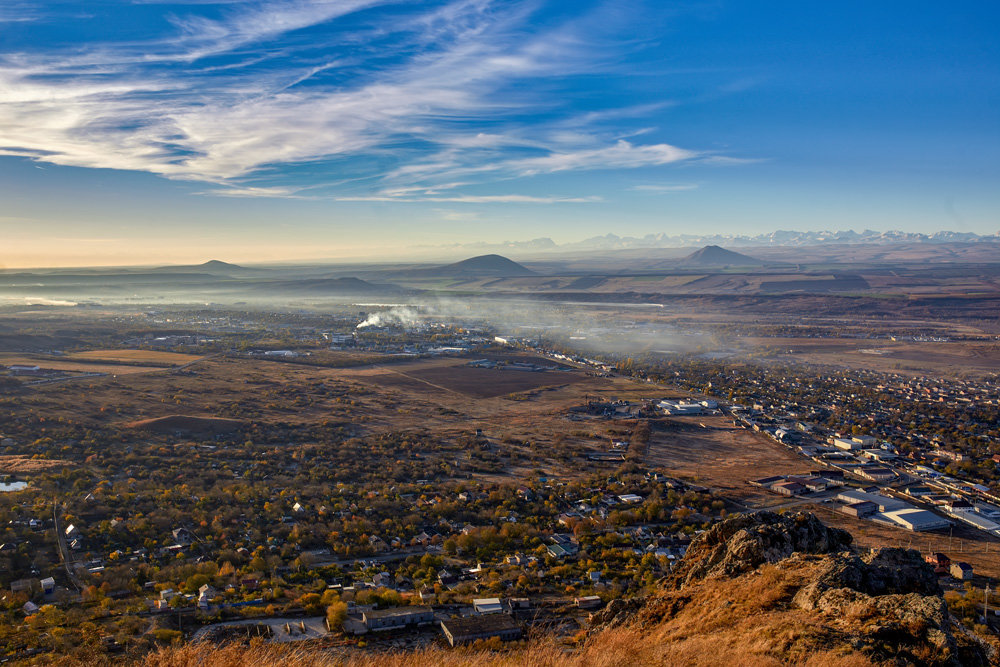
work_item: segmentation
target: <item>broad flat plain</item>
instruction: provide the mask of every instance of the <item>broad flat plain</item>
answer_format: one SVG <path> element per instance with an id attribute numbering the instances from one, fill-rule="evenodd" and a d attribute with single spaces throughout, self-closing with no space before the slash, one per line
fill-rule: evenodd
<path id="1" fill-rule="evenodd" d="M 184 373 L 121 374 L 32 387 L 22 400 L 33 410 L 95 428 L 132 429 L 153 419 L 174 416 L 237 418 L 260 429 L 322 423 L 347 425 L 357 435 L 417 431 L 450 442 L 480 430 L 495 444 L 523 455 L 504 472 L 514 479 L 541 470 L 553 478 L 614 467 L 586 460 L 586 453 L 607 450 L 612 439 L 628 439 L 636 419 L 596 417 L 573 412 L 590 401 L 639 400 L 684 396 L 682 392 L 625 378 L 600 376 L 589 369 L 530 371 L 472 368 L 461 358 L 441 358 L 337 368 L 240 357 L 214 357 L 190 365 Z M 706 418 L 714 424 L 709 429 L 657 419 L 647 452 L 633 453 L 633 459 L 678 476 L 699 477 L 703 484 L 735 491 L 746 479 L 758 476 L 760 470 L 800 473 L 806 463 L 759 435 L 726 427 L 722 418 Z M 143 432 L 141 439 L 172 441 L 177 435 Z M 523 356 L 510 355 L 509 359 L 523 361 Z M 549 365 L 553 362 L 539 358 L 537 363 Z"/>
<path id="2" fill-rule="evenodd" d="M 599 471 L 612 472 L 618 464 L 588 462 L 586 453 L 608 450 L 612 439 L 628 439 L 637 422 L 630 418 L 607 418 L 575 411 L 591 401 L 680 398 L 691 394 L 627 378 L 601 376 L 585 368 L 539 372 L 481 369 L 467 366 L 465 359 L 448 357 L 400 362 L 386 358 L 383 363 L 337 368 L 242 357 L 219 357 L 200 359 L 181 373 L 168 369 L 155 373 L 122 374 L 33 387 L 21 397 L 25 408 L 47 415 L 49 422 L 72 421 L 88 427 L 134 432 L 136 443 L 184 445 L 208 434 L 153 433 L 136 428 L 136 422 L 176 415 L 238 419 L 259 431 L 322 424 L 346 426 L 355 435 L 416 432 L 443 442 L 457 442 L 480 429 L 493 446 L 500 469 L 475 474 L 492 481 L 516 481 L 544 476 L 562 481 Z M 723 416 L 654 417 L 647 447 L 634 447 L 628 459 L 666 474 L 697 482 L 742 505 L 759 506 L 779 503 L 777 497 L 747 484 L 749 480 L 775 474 L 800 474 L 819 466 L 764 436 L 735 426 Z M 920 534 L 850 519 L 821 504 L 804 502 L 800 509 L 820 512 L 825 521 L 850 529 L 863 545 L 926 545 L 948 551 L 948 536 Z M 970 550 L 969 561 L 984 572 L 1000 571 L 1000 553 L 985 552 L 987 540 L 973 531 L 956 529 Z"/>

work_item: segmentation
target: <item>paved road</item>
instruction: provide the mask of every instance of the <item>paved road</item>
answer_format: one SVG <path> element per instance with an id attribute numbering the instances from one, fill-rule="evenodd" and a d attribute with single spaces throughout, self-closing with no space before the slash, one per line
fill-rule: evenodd
<path id="1" fill-rule="evenodd" d="M 443 550 L 439 547 L 430 547 L 430 548 L 387 553 L 373 556 L 363 556 L 341 559 L 317 560 L 312 563 L 309 567 L 318 567 L 351 565 L 360 560 L 377 562 L 382 563 L 405 559 L 410 556 L 422 556 L 427 554 L 434 555 L 441 555 Z"/>
<path id="2" fill-rule="evenodd" d="M 54 525 L 60 556 L 64 564 L 67 575 L 70 581 L 76 588 L 78 592 L 82 591 L 82 585 L 73 569 L 72 555 L 68 547 L 64 530 L 61 528 L 59 518 L 59 503 L 53 498 L 53 513 Z"/>

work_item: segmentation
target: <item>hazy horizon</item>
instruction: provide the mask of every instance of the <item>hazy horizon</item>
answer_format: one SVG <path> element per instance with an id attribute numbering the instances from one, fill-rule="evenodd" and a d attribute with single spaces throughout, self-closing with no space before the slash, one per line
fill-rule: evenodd
<path id="1" fill-rule="evenodd" d="M 526 262 L 556 260 L 582 255 L 600 257 L 622 250 L 633 252 L 682 256 L 707 245 L 720 245 L 751 253 L 762 250 L 784 247 L 753 240 L 758 236 L 728 239 L 692 236 L 685 243 L 643 244 L 644 238 L 618 237 L 631 245 L 618 249 L 598 244 L 604 237 L 579 238 L 559 244 L 546 237 L 524 240 L 508 240 L 498 243 L 486 242 L 432 246 L 418 246 L 405 249 L 364 248 L 341 256 L 326 254 L 320 249 L 312 256 L 249 256 L 245 258 L 231 256 L 229 249 L 219 248 L 215 255 L 201 251 L 196 254 L 184 255 L 172 259 L 162 253 L 150 254 L 145 261 L 137 260 L 134 249 L 128 259 L 119 262 L 95 263 L 95 256 L 89 255 L 83 261 L 58 264 L 0 264 L 0 270 L 47 270 L 81 268 L 90 269 L 142 269 L 184 266 L 198 266 L 215 261 L 249 267 L 301 267 L 311 265 L 323 266 L 432 264 L 455 261 L 478 255 L 501 254 Z M 865 244 L 865 240 L 845 241 L 833 240 L 804 244 L 810 248 L 829 244 L 838 245 Z M 976 235 L 975 243 L 1000 243 L 1000 233 Z M 815 233 L 787 230 L 771 230 L 770 234 L 801 234 L 805 238 L 811 238 Z M 932 234 L 954 234 L 954 230 L 939 230 L 913 242 L 929 244 Z M 825 230 L 816 234 L 840 235 L 850 234 L 856 230 Z M 889 239 L 882 244 L 889 246 L 907 242 Z M 885 234 L 900 233 L 900 230 L 883 230 Z"/>

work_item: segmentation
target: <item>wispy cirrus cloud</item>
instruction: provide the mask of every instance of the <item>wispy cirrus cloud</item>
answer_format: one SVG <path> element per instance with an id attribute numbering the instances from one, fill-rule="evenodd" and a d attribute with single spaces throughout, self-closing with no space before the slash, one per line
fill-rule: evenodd
<path id="1" fill-rule="evenodd" d="M 209 190 L 199 193 L 204 195 L 225 197 L 244 198 L 308 198 L 298 195 L 299 190 L 294 188 L 278 186 L 272 187 L 255 187 L 251 186 L 241 187 L 222 187 Z"/>
<path id="2" fill-rule="evenodd" d="M 529 19 L 543 3 L 458 0 L 416 6 L 384 0 L 282 0 L 216 4 L 212 12 L 198 12 L 200 1 L 189 0 L 176 6 L 144 37 L 41 50 L 0 51 L 0 153 L 61 165 L 142 171 L 166 177 L 217 184 L 208 194 L 233 197 L 329 198 L 344 201 L 427 201 L 481 203 L 577 203 L 597 201 L 594 196 L 446 193 L 473 186 L 570 171 L 654 167 L 703 158 L 699 152 L 663 143 L 637 143 L 621 139 L 621 129 L 605 127 L 608 121 L 649 116 L 670 105 L 666 102 L 578 113 L 547 89 L 562 78 L 608 68 L 588 45 L 586 30 L 578 19 L 543 29 L 533 28 Z M 335 177 L 344 185 L 302 194 L 302 189 Z M 181 15 L 175 7 L 185 4 L 192 8 Z M 137 4 L 154 5 L 156 0 L 136 0 Z"/>
<path id="3" fill-rule="evenodd" d="M 587 203 L 598 202 L 602 199 L 596 196 L 582 197 L 538 196 L 511 194 L 503 195 L 461 195 L 440 197 L 420 196 L 391 196 L 385 195 L 336 197 L 338 201 L 406 202 L 475 203 L 479 204 L 488 203 L 521 203 L 544 204 L 567 203 Z"/>
<path id="4" fill-rule="evenodd" d="M 525 175 L 572 170 L 615 169 L 662 165 L 696 158 L 697 153 L 665 144 L 660 144 L 636 146 L 625 140 L 619 140 L 612 146 L 571 151 L 553 152 L 549 155 L 516 161 L 510 164 Z"/>
<path id="5" fill-rule="evenodd" d="M 668 193 L 690 191 L 698 189 L 699 184 L 646 184 L 633 186 L 630 189 L 634 191 L 655 194 L 664 194 Z"/>

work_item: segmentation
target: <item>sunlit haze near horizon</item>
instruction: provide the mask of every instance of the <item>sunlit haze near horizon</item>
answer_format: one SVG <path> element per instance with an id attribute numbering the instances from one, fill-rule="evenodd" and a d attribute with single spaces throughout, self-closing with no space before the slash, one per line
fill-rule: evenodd
<path id="1" fill-rule="evenodd" d="M 1000 5 L 993 3 L 878 2 L 804 3 L 442 0 L 428 3 L 363 0 L 184 1 L 132 0 L 89 2 L 7 0 L 0 7 L 0 268 L 188 263 L 216 258 L 234 262 L 431 257 L 437 247 L 548 238 L 564 244 L 599 235 L 759 234 L 781 229 L 1000 232 Z"/>

